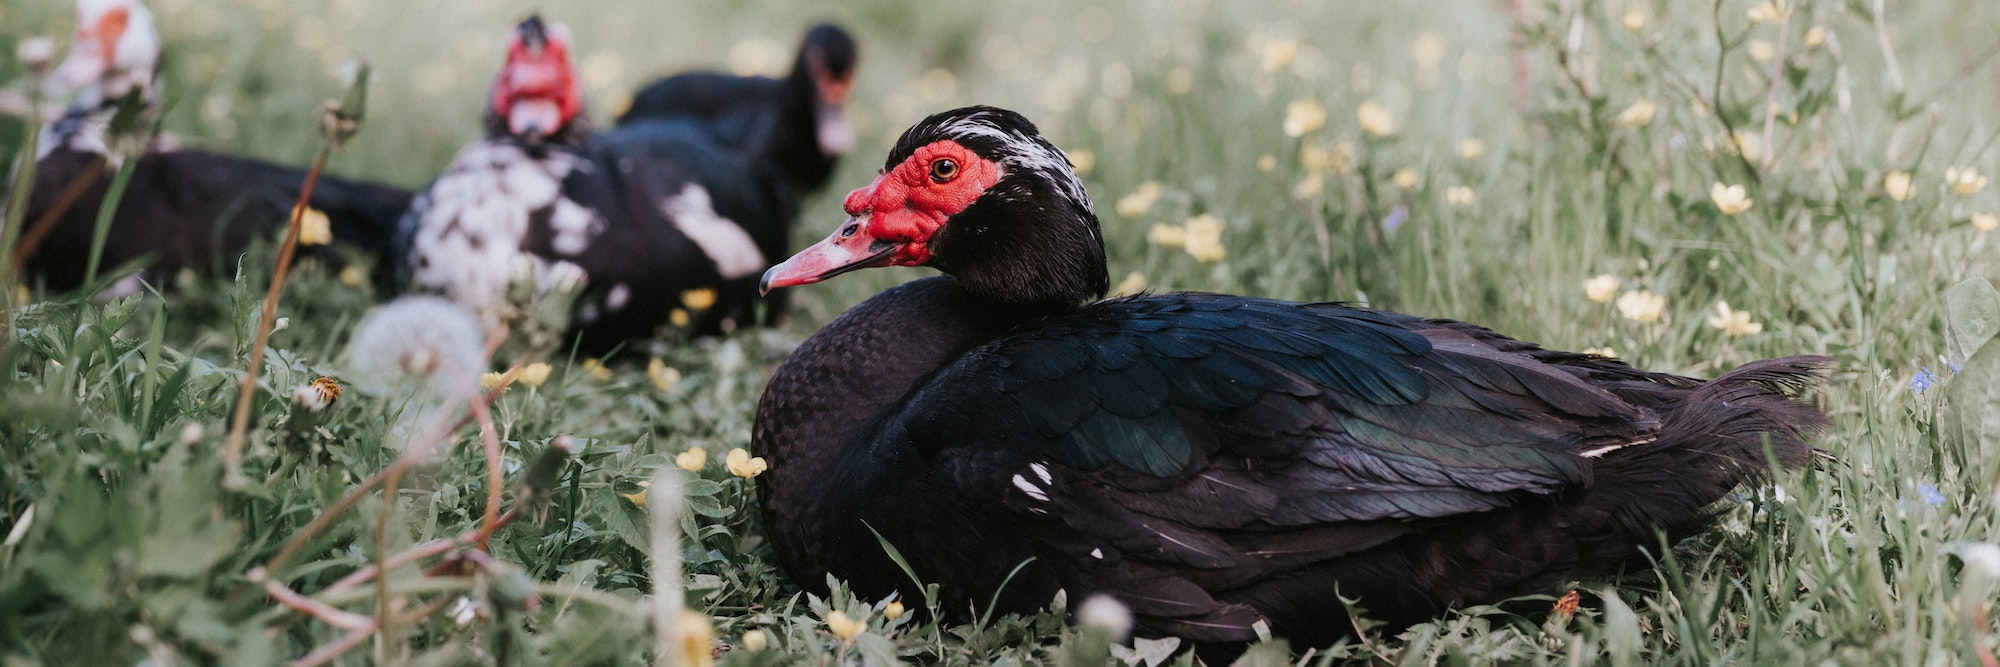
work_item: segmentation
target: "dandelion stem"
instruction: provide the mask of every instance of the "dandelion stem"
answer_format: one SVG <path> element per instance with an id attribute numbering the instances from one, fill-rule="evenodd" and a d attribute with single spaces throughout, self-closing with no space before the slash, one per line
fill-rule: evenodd
<path id="1" fill-rule="evenodd" d="M 94 158 L 91 166 L 65 187 L 51 204 L 19 238 L 11 254 L 9 273 L 17 272 L 23 269 L 27 260 L 34 252 L 60 219 L 103 174 L 109 163 L 102 156 Z"/>
<path id="2" fill-rule="evenodd" d="M 680 516 L 684 499 L 681 472 L 676 469 L 664 469 L 654 475 L 648 489 L 652 567 L 653 611 L 657 645 L 655 666 L 666 667 L 677 665 L 681 643 L 679 618 L 685 604 L 681 581 L 680 538 Z"/>
<path id="3" fill-rule="evenodd" d="M 297 201 L 291 212 L 288 228 L 280 247 L 276 267 L 263 306 L 260 321 L 249 355 L 233 413 L 231 427 L 225 442 L 224 455 L 225 470 L 223 483 L 226 488 L 242 488 L 246 482 L 241 469 L 241 458 L 249 421 L 251 405 L 257 386 L 257 379 L 266 347 L 276 319 L 278 304 L 296 252 L 297 242 L 305 210 L 335 144 L 333 140 L 323 138 L 320 148 L 306 176 Z"/>
<path id="4" fill-rule="evenodd" d="M 384 482 L 383 505 L 378 515 L 374 533 L 375 548 L 374 555 L 374 566 L 378 573 L 386 573 L 388 569 L 387 541 L 388 525 L 396 503 L 396 493 L 403 469 L 397 467 Z M 375 624 L 378 629 L 376 664 L 388 664 L 387 646 L 394 621 L 390 601 L 389 576 L 376 576 L 375 581 L 376 609 Z"/>

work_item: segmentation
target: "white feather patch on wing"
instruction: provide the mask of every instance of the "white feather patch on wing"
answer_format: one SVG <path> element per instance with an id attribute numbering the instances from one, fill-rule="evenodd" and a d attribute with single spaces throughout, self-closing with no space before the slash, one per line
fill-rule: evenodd
<path id="1" fill-rule="evenodd" d="M 697 184 L 688 184 L 679 194 L 664 199 L 661 204 L 661 210 L 683 234 L 693 241 L 714 264 L 719 275 L 725 279 L 735 279 L 758 274 L 766 269 L 768 263 L 751 237 L 735 222 L 718 214 L 714 209 L 708 190 Z"/>

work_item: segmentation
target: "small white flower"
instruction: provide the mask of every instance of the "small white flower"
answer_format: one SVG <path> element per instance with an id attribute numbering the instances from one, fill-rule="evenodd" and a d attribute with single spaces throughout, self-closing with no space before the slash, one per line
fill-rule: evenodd
<path id="1" fill-rule="evenodd" d="M 468 625 L 477 617 L 477 605 L 470 597 L 460 596 L 456 600 L 449 614 L 455 623 L 461 626 Z"/>

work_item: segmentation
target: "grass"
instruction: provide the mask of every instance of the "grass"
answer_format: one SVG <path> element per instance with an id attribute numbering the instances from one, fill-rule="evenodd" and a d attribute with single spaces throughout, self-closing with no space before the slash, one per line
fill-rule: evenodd
<path id="1" fill-rule="evenodd" d="M 1337 299 L 1472 321 L 1558 348 L 1608 348 L 1639 366 L 1709 377 L 1745 360 L 1799 353 L 1832 355 L 1837 371 L 1821 402 L 1838 424 L 1819 444 L 1840 461 L 1745 491 L 1723 508 L 1719 528 L 1660 553 L 1658 571 L 1580 582 L 1581 611 L 1544 621 L 1477 607 L 1396 635 L 1379 632 L 1295 659 L 1307 662 L 1933 664 L 1990 661 L 1996 566 L 1979 555 L 1995 543 L 2000 431 L 1989 425 L 2000 353 L 1976 347 L 1993 304 L 1952 286 L 1996 271 L 1995 237 L 1975 228 L 1976 213 L 2000 213 L 2000 186 L 1959 194 L 1943 181 L 1949 167 L 1995 172 L 2000 101 L 1991 3 L 1807 3 L 1779 22 L 1752 23 L 1750 3 L 1563 2 L 1528 6 L 1517 46 L 1529 66 L 1525 100 L 1515 98 L 1515 40 L 1500 3 L 1390 9 L 1371 3 L 1016 3 L 907 6 L 877 0 L 818 10 L 856 30 L 864 56 L 853 112 L 862 140 L 830 192 L 808 203 L 798 238 L 818 238 L 836 219 L 835 196 L 867 181 L 896 132 L 926 113 L 977 101 L 1021 110 L 1089 169 L 1117 280 L 1137 273 L 1149 289 L 1199 289 L 1297 299 Z M 261 664 L 303 655 L 345 633 L 271 602 L 249 574 L 357 483 L 389 465 L 427 405 L 353 391 L 309 430 L 289 395 L 317 375 L 348 376 L 345 341 L 377 296 L 307 259 L 289 281 L 257 397 L 243 490 L 221 490 L 220 445 L 274 253 L 258 249 L 235 279 L 188 279 L 172 294 L 99 303 L 42 292 L 17 311 L 0 401 L 0 663 L 31 664 L 192 661 Z M 474 576 L 391 575 L 387 587 L 411 611 L 438 604 L 336 662 L 634 663 L 656 647 L 644 609 L 652 550 L 639 483 L 698 446 L 709 460 L 688 482 L 683 559 L 690 602 L 732 648 L 760 629 L 770 647 L 724 654 L 733 665 L 899 660 L 955 664 L 1065 661 L 1092 645 L 1055 612 L 950 628 L 884 614 L 884 601 L 799 595 L 770 564 L 751 490 L 720 459 L 747 442 L 760 385 L 784 347 L 859 299 L 924 271 L 860 273 L 795 294 L 796 316 L 776 333 L 647 344 L 662 364 L 615 366 L 605 376 L 551 351 L 507 348 L 495 366 L 545 359 L 557 367 L 546 385 L 510 387 L 492 405 L 511 480 L 560 436 L 581 444 L 533 510 L 492 537 L 498 565 Z M 330 170 L 418 187 L 477 132 L 477 109 L 507 27 L 526 5 L 162 0 L 156 8 L 167 43 L 164 127 L 187 142 L 303 165 L 317 145 L 315 114 L 350 54 L 366 55 L 377 70 L 368 124 Z M 573 26 L 596 117 L 607 120 L 623 92 L 661 72 L 697 65 L 781 69 L 810 15 L 766 0 L 668 11 L 633 1 L 550 15 Z M 391 498 L 368 493 L 274 577 L 308 594 L 383 556 L 478 526 L 487 490 L 477 434 L 458 430 L 443 461 L 410 474 Z M 0 44 L 71 30 L 62 3 L 0 6 Z M 1148 236 L 1204 214 L 1221 223 L 1222 260 L 1208 263 Z M 1664 301 L 1652 323 L 1586 298 L 1582 283 L 1598 273 Z M 1734 337 L 1708 323 L 1723 300 L 1763 328 Z M 1709 194 L 1714 183 L 1745 185 L 1750 207 L 1728 215 Z M 1371 100 L 1388 112 L 1392 133 L 1370 133 L 1356 111 Z M 845 640 L 823 622 L 836 609 L 868 626 Z M 373 616 L 377 590 L 339 599 L 341 609 Z M 18 153 L 24 129 L 0 119 L 0 150 Z M 21 65 L 0 60 L 0 81 L 19 81 Z"/>

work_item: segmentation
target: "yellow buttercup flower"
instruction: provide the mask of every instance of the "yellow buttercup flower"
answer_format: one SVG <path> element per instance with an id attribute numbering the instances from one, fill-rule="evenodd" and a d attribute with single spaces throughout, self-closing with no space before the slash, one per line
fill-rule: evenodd
<path id="1" fill-rule="evenodd" d="M 1210 214 L 1202 214 L 1188 220 L 1185 226 L 1185 250 L 1199 262 L 1210 263 L 1221 261 L 1227 254 L 1221 239 L 1226 223 Z"/>
<path id="2" fill-rule="evenodd" d="M 1291 40 L 1272 40 L 1263 40 L 1260 51 L 1260 67 L 1265 72 L 1274 72 L 1291 64 L 1301 48 L 1299 43 Z"/>
<path id="3" fill-rule="evenodd" d="M 1826 27 L 1822 25 L 1815 25 L 1808 29 L 1803 38 L 1803 42 L 1807 49 L 1815 48 L 1824 43 L 1828 35 L 1828 31 Z"/>
<path id="4" fill-rule="evenodd" d="M 1993 214 L 1982 212 L 1977 212 L 1970 215 L 1970 222 L 1974 229 L 1982 233 L 1992 232 L 1996 229 L 2000 229 L 2000 217 Z"/>
<path id="5" fill-rule="evenodd" d="M 888 620 L 893 621 L 902 617 L 905 612 L 905 607 L 899 600 L 892 600 L 885 605 L 883 614 Z"/>
<path id="6" fill-rule="evenodd" d="M 1749 312 L 1732 310 L 1726 302 L 1718 301 L 1716 308 L 1717 314 L 1707 318 L 1708 325 L 1722 331 L 1730 337 L 1753 335 L 1761 332 L 1763 324 L 1751 321 Z"/>
<path id="7" fill-rule="evenodd" d="M 1134 191 L 1119 199 L 1115 205 L 1115 209 L 1121 217 L 1130 218 L 1137 218 L 1146 214 L 1151 208 L 1164 191 L 1163 185 L 1155 181 L 1146 181 L 1138 186 Z"/>
<path id="8" fill-rule="evenodd" d="M 1585 281 L 1583 285 L 1587 299 L 1597 303 L 1610 303 L 1616 295 L 1619 285 L 1618 279 L 1610 274 L 1600 274 Z"/>
<path id="9" fill-rule="evenodd" d="M 1758 62 L 1769 62 L 1775 55 L 1775 50 L 1774 46 L 1771 42 L 1764 40 L 1752 40 L 1747 46 L 1748 52 L 1752 59 Z"/>
<path id="10" fill-rule="evenodd" d="M 1109 295 L 1114 296 L 1120 296 L 1136 294 L 1145 289 L 1148 281 L 1146 276 L 1142 272 L 1132 271 L 1111 289 Z"/>
<path id="11" fill-rule="evenodd" d="M 1413 169 L 1407 167 L 1399 169 L 1393 173 L 1391 180 L 1393 185 L 1400 189 L 1407 190 L 1413 189 L 1417 186 L 1419 179 L 1418 173 Z"/>
<path id="12" fill-rule="evenodd" d="M 687 310 L 680 308 L 676 308 L 671 311 L 669 315 L 669 320 L 672 325 L 678 328 L 684 328 L 689 326 L 691 319 Z"/>
<path id="13" fill-rule="evenodd" d="M 1647 324 L 1658 322 L 1664 313 L 1665 299 L 1649 290 L 1627 291 L 1617 299 L 1616 306 L 1625 318 Z"/>
<path id="14" fill-rule="evenodd" d="M 1732 141 L 1738 153 L 1747 160 L 1754 162 L 1762 158 L 1763 148 L 1762 140 L 1759 135 L 1738 130 L 1732 134 Z"/>
<path id="15" fill-rule="evenodd" d="M 865 630 L 867 626 L 865 619 L 857 620 L 850 617 L 842 611 L 835 610 L 828 613 L 825 622 L 829 631 L 843 641 L 851 640 Z"/>
<path id="16" fill-rule="evenodd" d="M 1743 185 L 1727 185 L 1717 182 L 1712 185 L 1710 194 L 1712 200 L 1719 210 L 1726 215 L 1737 215 L 1749 209 L 1755 201 L 1747 196 L 1747 192 Z"/>
<path id="17" fill-rule="evenodd" d="M 703 447 L 693 447 L 677 455 L 674 460 L 677 467 L 690 472 L 700 472 L 706 465 L 709 456 Z"/>
<path id="18" fill-rule="evenodd" d="M 692 311 L 705 311 L 715 304 L 717 297 L 715 290 L 710 288 L 697 288 L 684 291 L 682 295 L 682 304 Z"/>
<path id="19" fill-rule="evenodd" d="M 752 457 L 744 448 L 732 448 L 725 457 L 725 465 L 731 474 L 743 478 L 754 478 L 769 469 L 764 457 Z"/>
<path id="20" fill-rule="evenodd" d="M 1759 4 L 1747 11 L 1747 18 L 1753 23 L 1774 23 L 1779 21 L 1783 18 L 1785 11 L 1780 4 L 1767 1 Z"/>
<path id="21" fill-rule="evenodd" d="M 1647 18 L 1645 14 L 1637 10 L 1627 11 L 1623 18 L 1623 25 L 1628 31 L 1636 33 L 1643 30 L 1647 22 Z"/>
<path id="22" fill-rule="evenodd" d="M 648 363 L 646 374 L 649 380 L 660 392 L 670 394 L 678 392 L 681 376 L 678 369 L 667 365 L 658 357 L 653 357 Z"/>
<path id="23" fill-rule="evenodd" d="M 1292 188 L 1291 195 L 1295 200 L 1305 200 L 1319 194 L 1323 187 L 1323 175 L 1318 172 L 1313 172 L 1304 177 Z"/>
<path id="24" fill-rule="evenodd" d="M 683 609 L 675 627 L 679 642 L 679 664 L 688 667 L 708 667 L 713 665 L 715 633 L 711 619 L 705 614 L 689 609 Z"/>
<path id="25" fill-rule="evenodd" d="M 1961 195 L 1971 195 L 1977 193 L 1985 187 L 1988 181 L 1987 177 L 1979 172 L 1977 168 L 1968 166 L 1966 167 L 1949 167 L 1945 173 L 1945 180 L 1954 193 Z"/>
<path id="26" fill-rule="evenodd" d="M 1326 110 L 1317 99 L 1303 98 L 1289 103 L 1282 128 L 1287 137 L 1297 137 L 1322 127 L 1328 118 Z"/>
<path id="27" fill-rule="evenodd" d="M 1257 163 L 1257 167 L 1260 172 L 1267 173 L 1273 172 L 1278 164 L 1275 156 L 1268 154 L 1264 154 L 1259 157 Z"/>
<path id="28" fill-rule="evenodd" d="M 1325 147 L 1317 143 L 1309 143 L 1301 146 L 1299 154 L 1300 166 L 1309 171 L 1315 171 L 1326 169 L 1332 162 L 1332 157 Z"/>
<path id="29" fill-rule="evenodd" d="M 1653 121 L 1657 112 L 1657 105 L 1650 101 L 1642 99 L 1635 102 L 1622 111 L 1616 116 L 1615 121 L 1618 125 L 1629 128 L 1638 128 L 1647 126 Z"/>
<path id="30" fill-rule="evenodd" d="M 538 387 L 545 383 L 553 369 L 548 363 L 537 362 L 525 366 L 520 369 L 517 380 L 530 388 Z"/>
<path id="31" fill-rule="evenodd" d="M 358 288 L 366 284 L 368 278 L 367 273 L 358 266 L 350 264 L 342 268 L 338 275 L 339 282 L 345 286 L 352 288 Z"/>
<path id="32" fill-rule="evenodd" d="M 1884 187 L 1886 192 L 1891 199 L 1898 202 L 1907 201 L 1915 195 L 1913 177 L 1908 171 L 1894 170 L 1887 173 L 1884 178 Z"/>
<path id="33" fill-rule="evenodd" d="M 1464 186 L 1452 186 L 1445 192 L 1445 198 L 1448 205 L 1459 208 L 1471 207 L 1476 201 L 1476 194 L 1471 188 Z"/>
<path id="34" fill-rule="evenodd" d="M 480 382 L 481 387 L 489 391 L 499 388 L 504 388 L 512 384 L 516 378 L 513 372 L 488 372 L 481 375 Z"/>
<path id="35" fill-rule="evenodd" d="M 1181 226 L 1168 223 L 1155 223 L 1149 231 L 1148 238 L 1151 243 L 1164 247 L 1171 248 L 1184 247 L 1186 240 L 1186 230 Z"/>
<path id="36" fill-rule="evenodd" d="M 641 509 L 647 508 L 647 496 L 650 480 L 641 480 L 636 483 L 641 489 L 631 494 L 617 494 L 621 497 L 625 498 Z"/>
<path id="37" fill-rule="evenodd" d="M 328 216 L 323 212 L 314 208 L 306 207 L 300 220 L 300 226 L 298 238 L 298 244 L 307 246 L 318 245 L 327 245 L 333 243 L 333 236 Z"/>
<path id="38" fill-rule="evenodd" d="M 1487 151 L 1487 145 L 1483 140 L 1475 138 L 1469 138 L 1459 142 L 1457 149 L 1458 155 L 1462 158 L 1468 160 L 1476 160 L 1484 156 Z"/>
<path id="39" fill-rule="evenodd" d="M 584 360 L 582 368 L 583 372 L 593 379 L 600 381 L 608 381 L 612 379 L 613 375 L 611 371 L 597 358 L 588 358 Z"/>
<path id="40" fill-rule="evenodd" d="M 1392 113 L 1374 100 L 1367 100 L 1357 108 L 1356 114 L 1361 127 L 1368 133 L 1379 136 L 1386 136 L 1395 133 L 1395 121 Z"/>
<path id="41" fill-rule="evenodd" d="M 1085 148 L 1066 152 L 1066 156 L 1070 162 L 1075 173 L 1079 176 L 1088 176 L 1094 169 L 1097 155 L 1092 151 Z"/>

